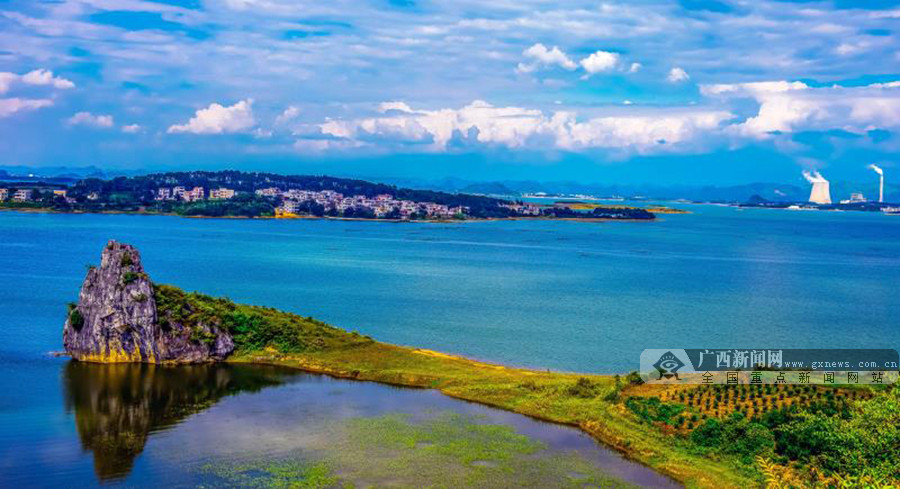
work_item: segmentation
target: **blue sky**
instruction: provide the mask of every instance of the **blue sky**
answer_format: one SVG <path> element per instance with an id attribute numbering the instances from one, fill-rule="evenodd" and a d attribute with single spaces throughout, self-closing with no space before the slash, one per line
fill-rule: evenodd
<path id="1" fill-rule="evenodd" d="M 591 182 L 726 184 L 759 181 L 802 182 L 801 169 L 817 169 L 831 179 L 870 180 L 869 162 L 894 172 L 900 129 L 900 1 L 805 1 L 555 2 L 520 0 L 435 2 L 411 0 L 346 1 L 256 0 L 60 0 L 51 2 L 0 0 L 0 165 L 83 166 L 123 169 L 236 168 L 376 177 L 572 180 Z"/>

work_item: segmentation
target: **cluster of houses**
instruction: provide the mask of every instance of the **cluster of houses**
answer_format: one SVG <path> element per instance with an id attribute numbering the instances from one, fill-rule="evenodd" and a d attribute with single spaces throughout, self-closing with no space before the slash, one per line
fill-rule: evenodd
<path id="1" fill-rule="evenodd" d="M 10 200 L 14 202 L 30 202 L 35 200 L 35 193 L 34 189 L 26 188 L 12 189 L 0 188 L 0 202 Z M 63 189 L 55 189 L 51 192 L 56 196 L 64 198 L 68 201 L 74 200 L 67 196 L 67 191 Z"/>
<path id="2" fill-rule="evenodd" d="M 343 214 L 349 209 L 357 209 L 370 210 L 377 218 L 383 218 L 393 214 L 405 219 L 414 215 L 432 218 L 451 218 L 467 214 L 469 210 L 466 206 L 451 207 L 446 205 L 429 202 L 418 202 L 407 200 L 399 200 L 388 194 L 383 194 L 370 198 L 362 195 L 346 196 L 338 192 L 328 190 L 320 191 L 290 190 L 284 191 L 275 187 L 256 190 L 257 195 L 268 197 L 280 197 L 283 201 L 278 209 L 279 215 L 294 215 L 299 214 L 306 203 L 313 202 L 323 207 L 326 213 L 330 212 L 339 214 Z"/>
<path id="3" fill-rule="evenodd" d="M 507 204 L 501 204 L 501 208 L 502 207 L 512 210 L 515 214 L 525 216 L 541 216 L 541 208 L 537 205 L 526 203 L 518 203 L 514 202 Z"/>
<path id="4" fill-rule="evenodd" d="M 235 190 L 222 187 L 217 189 L 212 189 L 207 193 L 203 187 L 195 187 L 190 190 L 182 186 L 169 187 L 159 188 L 156 195 L 155 200 L 160 201 L 168 201 L 181 200 L 187 202 L 191 202 L 209 199 L 210 200 L 226 200 L 235 197 Z"/>
<path id="5" fill-rule="evenodd" d="M 4 201 L 11 200 L 15 202 L 27 202 L 33 199 L 33 189 L 12 189 L 0 188 L 0 201 Z"/>

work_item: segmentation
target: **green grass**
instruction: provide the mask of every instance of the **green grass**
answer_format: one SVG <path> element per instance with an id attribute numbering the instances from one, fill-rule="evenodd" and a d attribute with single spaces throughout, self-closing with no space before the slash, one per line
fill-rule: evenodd
<path id="1" fill-rule="evenodd" d="M 771 437 L 752 424 L 737 420 L 722 426 L 706 426 L 707 431 L 754 441 L 738 451 L 704 446 L 674 428 L 673 423 L 690 424 L 691 429 L 706 424 L 688 404 L 631 399 L 630 388 L 623 389 L 623 381 L 617 377 L 528 370 L 495 365 L 421 349 L 384 344 L 318 321 L 268 308 L 235 304 L 226 299 L 185 292 L 171 286 L 156 286 L 156 299 L 161 323 L 174 321 L 187 326 L 212 325 L 229 330 L 235 338 L 236 352 L 228 361 L 282 365 L 339 377 L 440 390 L 444 394 L 554 422 L 576 426 L 629 457 L 694 488 L 761 487 L 766 479 L 754 456 L 779 456 L 786 452 L 778 448 L 773 455 Z M 881 468 L 895 463 L 900 440 L 896 430 L 884 432 L 861 421 L 829 423 L 854 430 L 854 448 L 865 440 L 879 449 L 866 451 Z M 771 428 L 777 438 L 816 442 L 829 451 L 830 460 L 844 461 L 858 452 L 843 450 L 829 440 L 817 441 L 812 435 L 817 425 L 797 425 L 787 431 Z M 396 426 L 398 420 L 383 420 L 397 433 L 418 437 L 417 431 L 405 432 Z M 889 409 L 877 404 L 879 416 L 894 421 Z M 816 460 L 803 453 L 798 462 L 815 465 Z M 877 474 L 894 476 L 886 469 Z M 650 396 L 664 395 L 662 390 Z M 792 463 L 785 459 L 777 463 Z"/>
<path id="2" fill-rule="evenodd" d="M 693 453 L 691 443 L 662 433 L 654 426 L 643 422 L 618 403 L 607 401 L 616 390 L 616 382 L 612 376 L 587 375 L 525 370 L 483 363 L 429 351 L 372 342 L 338 350 L 326 349 L 295 354 L 281 353 L 273 350 L 242 353 L 229 361 L 278 364 L 341 377 L 436 389 L 452 397 L 473 401 L 549 421 L 578 426 L 599 440 L 623 452 L 628 456 L 691 487 L 751 487 L 761 485 L 761 476 L 754 467 L 744 465 L 736 458 L 723 457 L 716 460 Z M 589 380 L 594 397 L 585 396 L 585 380 Z"/>

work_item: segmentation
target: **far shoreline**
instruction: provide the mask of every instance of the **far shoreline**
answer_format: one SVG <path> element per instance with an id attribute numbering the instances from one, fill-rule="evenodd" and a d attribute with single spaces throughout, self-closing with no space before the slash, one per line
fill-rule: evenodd
<path id="1" fill-rule="evenodd" d="M 401 224 L 408 223 L 439 224 L 457 224 L 499 221 L 564 221 L 594 223 L 615 222 L 660 222 L 658 216 L 652 219 L 608 218 L 598 218 L 548 217 L 544 216 L 528 217 L 524 216 L 459 219 L 396 219 L 364 218 L 333 216 L 303 216 L 299 215 L 288 217 L 264 216 L 218 216 L 182 215 L 175 213 L 111 210 L 93 211 L 76 210 L 66 211 L 48 208 L 28 207 L 13 207 L 0 205 L 0 212 L 19 212 L 29 214 L 89 215 L 128 215 L 177 217 L 191 219 L 253 220 L 324 220 L 370 222 L 381 222 Z M 690 214 L 690 212 L 663 212 L 663 214 Z"/>

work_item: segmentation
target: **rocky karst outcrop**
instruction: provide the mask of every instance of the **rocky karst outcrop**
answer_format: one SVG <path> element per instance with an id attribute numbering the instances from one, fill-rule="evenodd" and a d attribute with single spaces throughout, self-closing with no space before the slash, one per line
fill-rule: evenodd
<path id="1" fill-rule="evenodd" d="M 63 336 L 65 349 L 73 358 L 83 361 L 110 363 L 136 362 L 151 363 L 193 363 L 222 360 L 234 350 L 234 343 L 230 334 L 214 324 L 193 323 L 189 326 L 168 320 L 160 324 L 154 286 L 143 269 L 139 252 L 132 246 L 110 241 L 103 251 L 100 266 L 90 268 L 82 286 L 78 303 L 70 305 Z"/>

